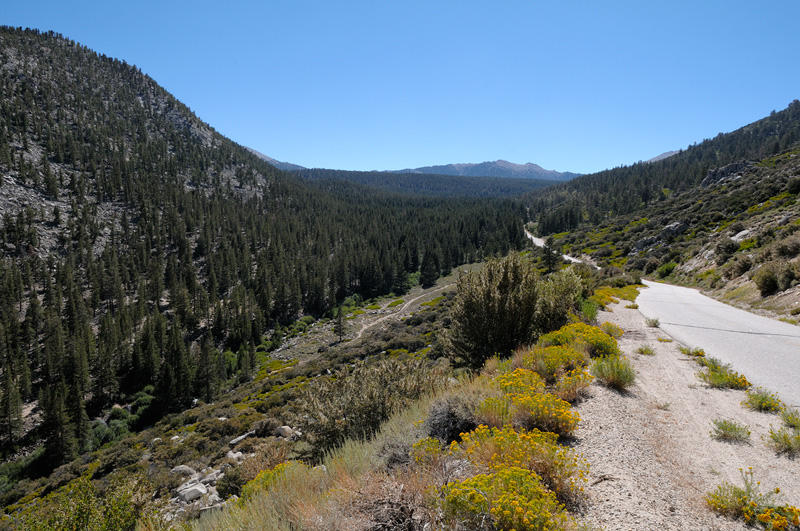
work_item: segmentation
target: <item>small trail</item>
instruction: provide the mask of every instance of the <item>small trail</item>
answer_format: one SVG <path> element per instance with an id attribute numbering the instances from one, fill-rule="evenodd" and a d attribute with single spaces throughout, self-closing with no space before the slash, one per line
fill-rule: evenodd
<path id="1" fill-rule="evenodd" d="M 588 260 L 583 260 L 573 257 L 569 255 L 563 254 L 562 258 L 572 263 L 585 263 L 593 267 L 598 270 L 601 268 L 592 262 Z M 543 239 L 536 237 L 526 229 L 523 229 L 528 239 L 530 239 L 536 246 L 541 248 L 545 246 L 545 242 Z"/>
<path id="2" fill-rule="evenodd" d="M 402 314 L 415 302 L 431 294 L 439 292 L 451 287 L 456 283 L 454 282 L 449 282 L 449 283 L 431 290 L 428 290 L 401 305 L 397 310 L 380 318 L 368 323 L 363 323 L 360 329 L 354 338 L 354 340 L 360 339 L 366 331 L 388 319 Z"/>

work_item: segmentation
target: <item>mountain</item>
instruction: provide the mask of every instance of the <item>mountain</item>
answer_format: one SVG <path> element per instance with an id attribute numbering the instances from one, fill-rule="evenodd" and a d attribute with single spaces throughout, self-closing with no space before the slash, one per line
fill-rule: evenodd
<path id="1" fill-rule="evenodd" d="M 647 162 L 656 162 L 670 157 L 680 152 L 676 151 L 668 151 L 666 152 L 661 154 L 646 161 Z"/>
<path id="2" fill-rule="evenodd" d="M 488 177 L 501 177 L 523 179 L 533 179 L 555 181 L 567 181 L 576 177 L 580 174 L 547 170 L 538 165 L 530 163 L 522 164 L 515 164 L 501 159 L 493 162 L 453 164 L 423 167 L 412 169 L 398 170 L 394 173 L 417 173 L 459 176 Z"/>
<path id="3" fill-rule="evenodd" d="M 247 147 L 246 149 L 255 155 L 262 160 L 266 161 L 273 166 L 279 169 L 288 171 L 305 169 L 304 167 L 290 163 L 286 162 L 282 162 L 267 156 L 251 148 Z"/>
<path id="4" fill-rule="evenodd" d="M 319 169 L 300 169 L 293 172 L 310 181 L 329 180 L 342 180 L 360 184 L 387 191 L 412 195 L 434 197 L 517 197 L 533 191 L 554 185 L 554 181 L 538 179 L 525 179 L 498 177 L 474 177 L 417 173 L 366 172 Z"/>

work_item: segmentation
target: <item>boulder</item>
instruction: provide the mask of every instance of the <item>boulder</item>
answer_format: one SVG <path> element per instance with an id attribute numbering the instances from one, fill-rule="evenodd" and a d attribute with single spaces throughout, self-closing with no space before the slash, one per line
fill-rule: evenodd
<path id="1" fill-rule="evenodd" d="M 179 465 L 170 470 L 170 474 L 184 476 L 194 476 L 196 473 L 196 471 L 190 467 L 186 465 Z"/>
<path id="2" fill-rule="evenodd" d="M 289 439 L 294 433 L 291 427 L 287 426 L 278 426 L 274 431 L 274 436 L 284 438 Z"/>
<path id="3" fill-rule="evenodd" d="M 244 434 L 229 441 L 229 445 L 232 447 L 236 446 L 238 444 L 247 438 L 255 434 L 255 431 L 252 430 Z"/>
<path id="4" fill-rule="evenodd" d="M 681 222 L 673 222 L 663 228 L 660 233 L 661 237 L 664 238 L 681 234 L 687 230 L 687 225 Z"/>
<path id="5" fill-rule="evenodd" d="M 204 484 L 197 482 L 185 484 L 178 488 L 178 500 L 188 503 L 200 498 L 208 492 L 207 488 Z"/>

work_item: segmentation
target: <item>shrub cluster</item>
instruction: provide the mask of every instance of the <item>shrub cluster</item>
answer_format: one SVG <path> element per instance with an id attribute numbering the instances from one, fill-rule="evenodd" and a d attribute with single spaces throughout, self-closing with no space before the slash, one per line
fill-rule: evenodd
<path id="1" fill-rule="evenodd" d="M 316 463 L 325 453 L 341 445 L 347 439 L 369 439 L 384 421 L 410 401 L 432 392 L 445 383 L 442 371 L 434 369 L 429 361 L 417 359 L 402 361 L 395 359 L 387 359 L 371 364 L 361 363 L 351 370 L 345 369 L 336 372 L 333 377 L 317 379 L 306 388 L 295 406 L 296 423 L 302 427 L 310 446 L 307 457 Z"/>

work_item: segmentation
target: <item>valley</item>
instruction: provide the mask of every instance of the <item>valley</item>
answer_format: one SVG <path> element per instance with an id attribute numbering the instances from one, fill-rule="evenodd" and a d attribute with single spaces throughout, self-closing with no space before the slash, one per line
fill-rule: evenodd
<path id="1" fill-rule="evenodd" d="M 0 476 L 1 529 L 48 531 L 58 529 L 178 530 L 244 529 L 534 529 L 533 519 L 552 529 L 740 529 L 744 518 L 773 529 L 798 529 L 800 429 L 792 380 L 772 385 L 789 406 L 772 412 L 751 411 L 754 389 L 771 373 L 794 372 L 793 350 L 769 363 L 739 364 L 768 343 L 716 345 L 675 329 L 678 319 L 648 305 L 658 287 L 643 278 L 699 288 L 726 302 L 784 321 L 785 330 L 800 330 L 800 100 L 749 125 L 654 159 L 587 175 L 547 171 L 534 164 L 489 163 L 423 167 L 404 173 L 307 169 L 270 159 L 223 136 L 140 69 L 51 32 L 2 26 L 0 33 Z M 751 494 L 758 510 L 736 512 L 709 501 L 716 486 L 746 482 L 756 477 L 783 497 Z M 738 429 L 738 439 L 713 434 L 720 420 Z"/>

